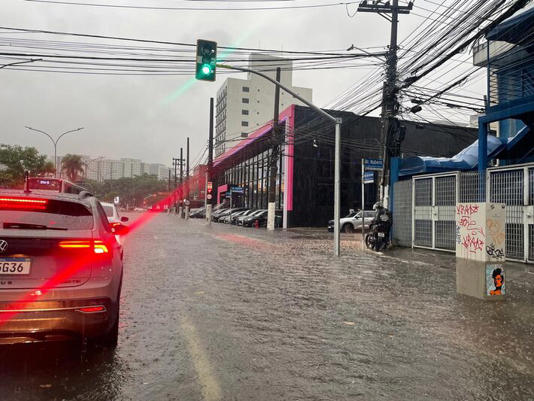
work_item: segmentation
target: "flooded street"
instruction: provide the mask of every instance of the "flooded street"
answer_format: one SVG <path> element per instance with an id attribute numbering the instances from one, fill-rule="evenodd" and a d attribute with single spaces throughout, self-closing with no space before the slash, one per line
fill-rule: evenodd
<path id="1" fill-rule="evenodd" d="M 81 352 L 78 344 L 23 345 L 0 348 L 0 397 L 1 401 L 38 400 L 454 400 L 534 400 L 534 267 L 520 264 L 507 265 L 509 298 L 504 302 L 487 302 L 456 295 L 454 255 L 397 249 L 382 255 L 360 251 L 355 243 L 343 236 L 341 258 L 334 259 L 329 235 L 300 232 L 274 232 L 217 224 L 208 227 L 202 220 L 183 221 L 174 215 L 161 214 L 126 239 L 119 344 L 115 351 L 91 347 Z"/>

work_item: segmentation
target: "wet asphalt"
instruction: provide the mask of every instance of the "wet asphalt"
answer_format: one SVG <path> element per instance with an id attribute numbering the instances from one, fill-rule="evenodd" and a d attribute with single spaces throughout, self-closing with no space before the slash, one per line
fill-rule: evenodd
<path id="1" fill-rule="evenodd" d="M 331 235 L 318 231 L 273 232 L 216 224 L 209 227 L 201 220 L 184 221 L 173 215 L 160 214 L 126 239 L 119 346 L 114 350 L 71 343 L 0 347 L 0 400 L 337 400 L 534 400 L 534 266 L 519 264 L 507 265 L 509 298 L 503 302 L 487 302 L 456 295 L 454 255 L 415 250 L 390 250 L 382 255 L 360 250 L 354 235 L 343 236 L 343 257 L 333 258 Z"/>

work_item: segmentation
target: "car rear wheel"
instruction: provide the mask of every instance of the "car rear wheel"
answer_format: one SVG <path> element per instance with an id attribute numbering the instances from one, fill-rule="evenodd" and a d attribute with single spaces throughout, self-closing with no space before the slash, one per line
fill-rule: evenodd
<path id="1" fill-rule="evenodd" d="M 110 330 L 103 336 L 101 338 L 99 342 L 103 345 L 110 348 L 114 348 L 116 347 L 118 343 L 119 315 L 119 308 L 117 305 L 117 310 L 115 318 L 115 322 Z"/>
<path id="2" fill-rule="evenodd" d="M 115 348 L 118 344 L 119 321 L 120 315 L 120 302 L 122 287 L 122 281 L 123 273 L 121 273 L 121 277 L 120 282 L 119 289 L 117 297 L 117 306 L 113 317 L 114 323 L 110 330 L 100 338 L 98 342 L 104 346 L 111 348 Z"/>
<path id="3" fill-rule="evenodd" d="M 342 231 L 346 233 L 354 233 L 355 231 L 354 227 L 350 223 L 346 223 L 342 228 Z"/>

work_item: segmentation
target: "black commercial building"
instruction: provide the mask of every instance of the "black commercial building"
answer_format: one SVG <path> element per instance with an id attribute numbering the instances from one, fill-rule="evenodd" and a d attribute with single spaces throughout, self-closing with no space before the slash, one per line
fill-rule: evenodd
<path id="1" fill-rule="evenodd" d="M 284 227 L 309 226 L 326 226 L 328 220 L 333 216 L 334 188 L 334 124 L 319 116 L 311 108 L 293 105 L 279 115 L 280 131 L 285 133 L 278 165 L 276 207 L 284 211 Z M 225 201 L 237 206 L 256 208 L 267 208 L 269 179 L 269 161 L 272 145 L 272 122 L 269 122 L 214 160 L 214 186 L 217 203 Z M 327 110 L 330 114 L 342 118 L 341 139 L 341 215 L 346 214 L 350 209 L 361 209 L 361 158 L 377 158 L 380 154 L 380 142 L 381 118 L 358 116 L 352 113 Z M 445 125 L 423 124 L 403 120 L 401 124 L 405 129 L 405 138 L 400 148 L 401 154 L 406 157 L 420 155 L 450 157 L 475 141 L 477 137 L 477 129 Z M 377 184 L 366 184 L 365 189 L 366 209 L 371 208 L 377 197 Z"/>

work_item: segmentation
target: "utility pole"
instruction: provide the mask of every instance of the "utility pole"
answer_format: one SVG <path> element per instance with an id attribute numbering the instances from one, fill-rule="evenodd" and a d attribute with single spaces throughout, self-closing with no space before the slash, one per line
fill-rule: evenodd
<path id="1" fill-rule="evenodd" d="M 213 201 L 213 196 L 211 190 L 209 195 L 212 199 L 208 199 L 208 182 L 211 182 L 212 178 L 213 158 L 213 140 L 214 106 L 214 99 L 212 96 L 210 99 L 209 128 L 209 132 L 208 153 L 208 160 L 206 174 L 205 196 L 206 198 L 205 204 L 205 208 L 206 218 L 209 224 L 211 224 L 211 216 Z"/>
<path id="2" fill-rule="evenodd" d="M 179 194 L 181 199 L 179 199 L 180 204 L 179 207 L 179 216 L 182 217 L 182 209 L 183 189 L 183 148 L 180 148 L 180 189 L 177 194 Z"/>
<path id="3" fill-rule="evenodd" d="M 275 85 L 274 108 L 274 114 L 272 128 L 272 151 L 270 159 L 270 177 L 268 195 L 268 207 L 267 226 L 267 230 L 273 231 L 275 227 L 276 191 L 277 165 L 279 158 L 280 142 L 280 136 L 278 130 L 278 124 L 280 96 L 280 86 Z M 281 68 L 277 66 L 276 73 L 276 81 L 280 83 L 281 77 Z"/>
<path id="4" fill-rule="evenodd" d="M 186 185 L 185 183 L 186 188 L 185 207 L 185 219 L 188 220 L 189 218 L 189 178 L 190 178 L 189 174 L 190 152 L 189 141 L 189 137 L 187 137 L 186 150 Z"/>
<path id="5" fill-rule="evenodd" d="M 168 191 L 170 194 L 171 190 L 171 171 L 169 168 L 168 173 Z"/>
<path id="6" fill-rule="evenodd" d="M 173 197 L 174 201 L 175 213 L 177 210 L 177 196 L 178 198 L 177 191 L 177 170 L 178 164 L 180 161 L 180 159 L 176 158 L 173 157 L 172 162 L 173 160 L 174 176 L 174 193 Z"/>
<path id="7" fill-rule="evenodd" d="M 384 207 L 388 207 L 389 196 L 388 195 L 388 187 L 390 172 L 390 158 L 395 155 L 392 151 L 392 144 L 395 139 L 399 143 L 399 123 L 396 117 L 399 109 L 397 80 L 397 50 L 398 14 L 409 14 L 413 7 L 413 1 L 411 1 L 405 6 L 399 6 L 398 0 L 393 0 L 384 4 L 380 1 L 368 4 L 367 0 L 363 0 L 358 7 L 358 12 L 368 12 L 377 13 L 391 23 L 390 43 L 386 59 L 386 79 L 383 86 L 382 117 L 381 135 L 380 139 L 381 145 L 381 156 L 383 160 L 383 166 L 380 176 L 380 197 Z M 391 13 L 391 18 L 386 15 Z"/>
<path id="8" fill-rule="evenodd" d="M 174 205 L 174 209 L 175 215 L 178 211 L 178 200 L 177 179 L 177 171 L 178 163 L 181 163 L 181 160 L 173 157 L 174 179 L 174 188 L 173 197 L 172 195 Z"/>

